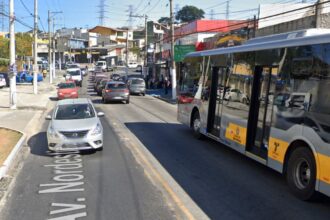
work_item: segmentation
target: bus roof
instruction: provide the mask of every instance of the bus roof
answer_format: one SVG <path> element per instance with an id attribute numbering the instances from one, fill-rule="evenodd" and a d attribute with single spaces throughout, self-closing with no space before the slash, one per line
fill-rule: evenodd
<path id="1" fill-rule="evenodd" d="M 242 45 L 238 46 L 223 48 L 219 48 L 210 50 L 195 52 L 190 53 L 185 56 L 187 57 L 193 57 L 206 56 L 217 55 L 242 52 L 257 51 L 276 48 L 276 49 L 281 48 L 299 46 L 316 44 L 325 43 L 330 43 L 330 29 L 305 29 L 307 30 L 302 30 L 291 32 L 261 37 L 256 38 L 249 40 Z"/>

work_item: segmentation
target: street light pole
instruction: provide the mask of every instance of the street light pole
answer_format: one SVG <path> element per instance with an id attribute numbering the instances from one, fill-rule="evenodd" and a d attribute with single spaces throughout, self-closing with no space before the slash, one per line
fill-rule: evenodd
<path id="1" fill-rule="evenodd" d="M 53 68 L 52 66 L 53 72 L 53 79 L 56 78 L 56 61 L 55 46 L 55 20 L 53 17 L 53 29 L 52 34 L 53 32 L 52 36 L 53 35 L 52 40 L 53 56 L 53 60 L 52 58 L 53 64 Z"/>
<path id="2" fill-rule="evenodd" d="M 37 94 L 38 92 L 38 87 L 37 80 L 38 72 L 37 55 L 37 42 L 38 26 L 37 21 L 38 23 L 38 9 L 37 4 L 38 6 L 38 0 L 34 0 L 34 46 L 33 55 L 34 63 L 33 70 L 34 74 L 33 79 L 33 88 L 34 94 Z"/>
<path id="3" fill-rule="evenodd" d="M 52 83 L 53 82 L 52 73 L 52 64 L 51 59 L 52 61 L 51 52 L 51 13 L 49 9 L 48 11 L 48 39 L 49 43 L 48 52 L 48 58 L 49 74 L 49 83 Z"/>
<path id="4" fill-rule="evenodd" d="M 148 40 L 148 35 L 147 26 L 147 22 L 148 16 L 146 15 L 144 15 L 145 21 L 145 54 L 144 65 L 146 68 L 147 64 L 147 56 Z"/>
<path id="5" fill-rule="evenodd" d="M 171 23 L 170 21 L 171 27 L 171 70 L 170 68 L 172 83 L 172 99 L 176 99 L 176 73 L 174 57 L 174 22 L 173 5 L 173 0 L 169 0 L 170 2 L 170 15 Z"/>
<path id="6" fill-rule="evenodd" d="M 15 20 L 14 13 L 14 0 L 10 0 L 9 3 L 9 24 L 10 44 L 10 70 L 11 74 L 10 79 L 10 92 L 9 96 L 10 106 L 11 109 L 16 109 L 17 98 L 16 97 L 16 74 L 15 49 L 15 40 L 14 21 Z"/>
<path id="7" fill-rule="evenodd" d="M 129 54 L 128 50 L 129 46 L 128 48 L 129 38 L 128 39 L 129 31 L 127 28 L 126 37 L 126 55 L 125 60 L 126 58 L 126 81 L 128 78 L 128 54 Z"/>

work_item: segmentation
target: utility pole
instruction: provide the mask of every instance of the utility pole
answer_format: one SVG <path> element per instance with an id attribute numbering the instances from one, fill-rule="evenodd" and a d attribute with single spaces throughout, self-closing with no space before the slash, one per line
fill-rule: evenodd
<path id="1" fill-rule="evenodd" d="M 144 64 L 145 68 L 147 65 L 147 58 L 148 42 L 148 37 L 147 22 L 148 16 L 146 15 L 144 15 L 145 21 L 145 51 L 143 52 L 145 52 L 144 56 L 145 55 Z"/>
<path id="2" fill-rule="evenodd" d="M 34 63 L 33 70 L 34 74 L 33 79 L 33 88 L 34 94 L 38 94 L 38 87 L 37 80 L 38 72 L 37 55 L 37 43 L 38 25 L 38 5 L 38 0 L 34 0 L 34 46 L 33 55 Z"/>
<path id="3" fill-rule="evenodd" d="M 53 79 L 56 78 L 56 56 L 55 51 L 56 53 L 55 48 L 55 20 L 53 17 L 53 29 L 52 34 L 53 32 L 52 36 L 53 34 L 52 40 L 53 56 L 53 60 L 52 58 L 53 63 L 51 64 L 53 64 L 52 68 L 53 72 Z"/>
<path id="4" fill-rule="evenodd" d="M 126 58 L 125 56 L 126 63 L 126 81 L 128 78 L 128 53 L 129 55 L 128 49 L 128 45 L 129 41 L 128 37 L 129 33 L 129 29 L 127 29 L 126 36 Z"/>
<path id="5" fill-rule="evenodd" d="M 174 57 L 174 22 L 173 5 L 173 0 L 170 0 L 170 15 L 171 23 L 170 21 L 171 27 L 171 68 L 170 70 L 172 82 L 172 99 L 176 99 L 176 71 Z"/>
<path id="6" fill-rule="evenodd" d="M 324 6 L 324 0 L 318 0 L 315 4 L 316 11 L 315 12 L 315 28 L 321 28 L 322 26 L 322 21 L 321 17 Z"/>
<path id="7" fill-rule="evenodd" d="M 53 82 L 52 73 L 52 64 L 51 59 L 52 61 L 51 54 L 51 13 L 49 9 L 48 11 L 48 38 L 49 42 L 48 53 L 48 58 L 49 74 L 49 83 L 52 83 Z"/>
<path id="8" fill-rule="evenodd" d="M 229 2 L 231 1 L 227 0 L 226 3 L 226 20 L 229 20 Z"/>
<path id="9" fill-rule="evenodd" d="M 14 23 L 15 19 L 14 14 L 14 0 L 9 0 L 9 24 L 10 44 L 10 92 L 9 96 L 10 100 L 10 108 L 12 109 L 16 109 L 17 98 L 16 95 L 16 74 L 17 74 L 15 58 L 16 57 L 15 50 L 15 38 Z"/>

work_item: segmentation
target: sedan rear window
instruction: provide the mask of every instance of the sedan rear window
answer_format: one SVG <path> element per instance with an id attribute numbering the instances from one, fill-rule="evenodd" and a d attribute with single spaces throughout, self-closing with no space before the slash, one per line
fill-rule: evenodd
<path id="1" fill-rule="evenodd" d="M 69 104 L 67 105 L 59 105 L 56 111 L 56 114 L 55 119 L 58 120 L 64 120 L 81 119 L 85 119 L 95 117 L 95 113 L 92 106 L 89 104 Z"/>
<path id="2" fill-rule="evenodd" d="M 60 85 L 59 83 L 59 88 L 62 89 L 71 88 L 75 88 L 75 84 L 73 83 L 61 83 Z"/>
<path id="3" fill-rule="evenodd" d="M 122 89 L 126 88 L 126 85 L 122 83 L 110 83 L 112 84 L 107 84 L 107 88 L 110 89 Z"/>
<path id="4" fill-rule="evenodd" d="M 77 70 L 75 71 L 68 71 L 68 75 L 69 74 L 73 76 L 77 76 L 81 74 L 80 71 L 81 70 Z"/>
<path id="5" fill-rule="evenodd" d="M 142 79 L 133 79 L 132 82 L 132 84 L 145 84 L 145 81 Z"/>

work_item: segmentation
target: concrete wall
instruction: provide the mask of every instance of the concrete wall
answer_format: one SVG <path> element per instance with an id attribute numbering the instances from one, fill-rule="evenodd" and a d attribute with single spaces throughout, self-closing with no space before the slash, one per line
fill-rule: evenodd
<path id="1" fill-rule="evenodd" d="M 316 17 L 314 16 L 308 16 L 310 17 L 306 17 L 299 19 L 271 26 L 259 29 L 256 32 L 256 37 L 282 33 L 298 30 L 311 28 L 315 28 L 316 26 Z M 321 15 L 321 20 L 319 28 L 330 28 L 330 13 L 326 13 Z"/>

